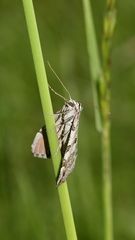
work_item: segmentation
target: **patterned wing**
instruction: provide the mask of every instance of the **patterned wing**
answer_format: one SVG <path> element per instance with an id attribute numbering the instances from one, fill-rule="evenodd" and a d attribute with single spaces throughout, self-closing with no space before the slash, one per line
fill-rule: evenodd
<path id="1" fill-rule="evenodd" d="M 78 110 L 77 112 L 75 107 L 71 109 L 70 108 L 70 112 L 66 117 L 66 114 L 64 119 L 66 123 L 65 125 L 64 123 L 65 128 L 64 129 L 64 135 L 66 136 L 62 142 L 62 146 L 61 150 L 63 159 L 62 158 L 62 163 L 57 181 L 57 185 L 58 185 L 64 182 L 68 176 L 73 170 L 75 165 L 75 162 L 77 154 L 77 148 L 78 130 L 80 113 Z"/>

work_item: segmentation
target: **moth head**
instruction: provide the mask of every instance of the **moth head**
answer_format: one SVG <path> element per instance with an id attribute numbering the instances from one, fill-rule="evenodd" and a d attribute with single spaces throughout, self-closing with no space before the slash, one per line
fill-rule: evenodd
<path id="1" fill-rule="evenodd" d="M 74 108 L 78 111 L 80 111 L 78 112 L 82 111 L 82 108 L 81 103 L 78 102 L 72 99 L 68 100 L 70 101 L 67 101 L 65 106 L 72 109 L 73 108 Z"/>

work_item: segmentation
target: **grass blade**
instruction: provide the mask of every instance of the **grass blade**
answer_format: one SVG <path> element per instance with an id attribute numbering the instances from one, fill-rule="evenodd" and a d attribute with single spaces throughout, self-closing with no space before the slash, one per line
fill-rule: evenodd
<path id="1" fill-rule="evenodd" d="M 33 57 L 34 61 L 35 69 L 37 77 L 37 81 L 39 89 L 41 101 L 47 132 L 50 147 L 53 164 L 54 168 L 55 176 L 57 176 L 58 171 L 60 163 L 61 157 L 60 150 L 59 152 L 58 150 L 56 155 L 56 151 L 58 148 L 58 142 L 55 128 L 55 124 L 53 114 L 53 110 L 50 96 L 49 92 L 46 72 L 41 48 L 40 42 L 37 25 L 35 16 L 33 4 L 32 0 L 22 0 L 23 4 L 24 10 L 27 26 L 32 52 Z M 70 240 L 77 240 L 77 237 L 74 222 L 69 195 L 67 186 L 66 182 L 58 187 L 58 191 L 64 222 L 66 233 L 67 239 Z"/>

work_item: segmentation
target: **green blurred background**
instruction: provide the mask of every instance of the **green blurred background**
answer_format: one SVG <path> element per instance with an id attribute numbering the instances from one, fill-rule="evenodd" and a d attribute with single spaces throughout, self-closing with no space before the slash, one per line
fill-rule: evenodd
<path id="1" fill-rule="evenodd" d="M 53 169 L 51 161 L 33 158 L 31 151 L 31 144 L 36 131 L 42 126 L 44 122 L 38 90 L 32 56 L 25 21 L 22 2 L 17 0 L 12 1 L 6 0 L 0 0 L 0 239 L 5 240 L 22 240 L 66 239 L 59 201 L 54 179 Z M 102 170 L 100 137 L 95 129 L 91 83 L 89 74 L 82 2 L 75 0 L 71 1 L 35 0 L 34 3 L 38 25 L 45 61 L 49 60 L 51 64 L 69 90 L 73 98 L 81 102 L 84 108 L 81 117 L 79 135 L 79 148 L 76 168 L 68 180 L 69 189 L 78 236 L 78 239 L 103 239 L 102 181 Z M 122 240 L 130 240 L 135 239 L 135 122 L 135 7 L 135 0 L 118 0 L 117 25 L 113 42 L 112 61 L 112 166 L 114 233 L 115 239 Z M 92 5 L 99 47 L 101 41 L 102 23 L 105 1 L 92 0 Z M 59 83 L 47 66 L 48 79 L 51 86 L 57 91 L 65 94 Z M 63 101 L 51 93 L 54 111 L 58 110 L 63 105 Z"/>

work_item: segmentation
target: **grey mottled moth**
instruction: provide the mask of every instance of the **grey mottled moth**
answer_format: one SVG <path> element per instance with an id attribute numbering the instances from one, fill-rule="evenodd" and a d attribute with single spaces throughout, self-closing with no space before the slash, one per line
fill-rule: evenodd
<path id="1" fill-rule="evenodd" d="M 79 123 L 80 113 L 82 109 L 81 104 L 77 102 L 70 97 L 70 99 L 66 101 L 62 108 L 55 114 L 54 113 L 55 120 L 56 130 L 59 142 L 59 146 L 61 151 L 62 161 L 61 159 L 61 164 L 59 172 L 57 179 L 57 185 L 59 185 L 64 182 L 68 176 L 72 171 L 74 168 L 77 155 L 78 130 Z M 48 158 L 50 157 L 50 153 L 48 141 L 46 132 L 45 127 L 42 127 L 36 135 L 32 144 L 32 152 L 35 157 L 44 158 Z"/>

